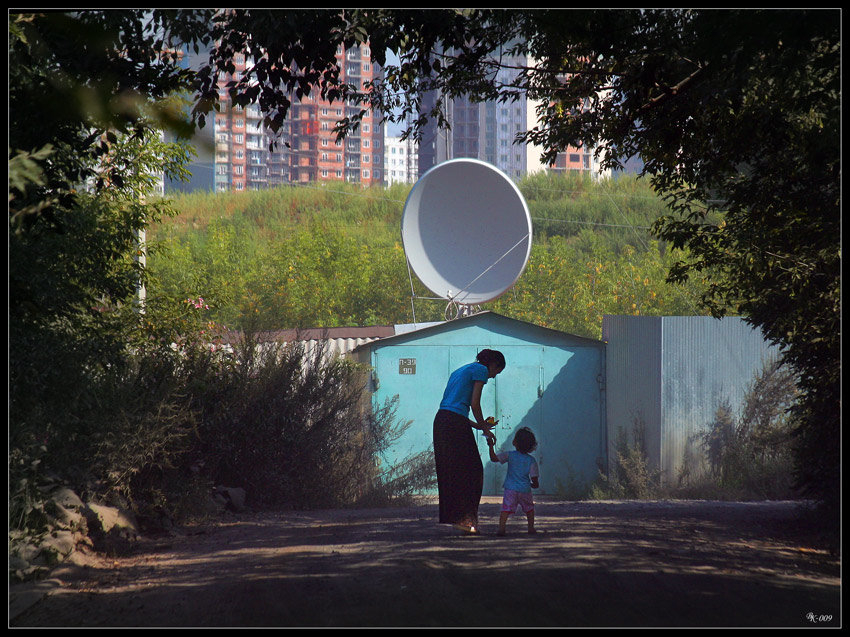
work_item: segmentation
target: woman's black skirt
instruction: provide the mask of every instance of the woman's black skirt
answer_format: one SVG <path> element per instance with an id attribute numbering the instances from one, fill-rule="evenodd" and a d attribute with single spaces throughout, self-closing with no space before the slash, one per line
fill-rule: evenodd
<path id="1" fill-rule="evenodd" d="M 433 434 L 434 438 L 434 450 L 439 497 L 439 522 L 469 526 L 478 526 L 478 509 L 483 489 L 483 468 L 471 423 L 468 418 L 447 410 L 439 410 L 434 420 Z"/>

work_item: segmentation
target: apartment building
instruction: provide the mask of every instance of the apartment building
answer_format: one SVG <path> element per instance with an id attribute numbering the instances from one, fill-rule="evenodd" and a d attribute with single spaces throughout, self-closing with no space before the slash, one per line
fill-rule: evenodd
<path id="1" fill-rule="evenodd" d="M 419 175 L 423 174 L 431 167 L 452 158 L 469 157 L 480 159 L 494 165 L 515 181 L 528 174 L 544 170 L 556 172 L 586 172 L 596 178 L 608 176 L 609 172 L 601 169 L 599 159 L 594 156 L 594 148 L 567 147 L 550 165 L 541 162 L 541 150 L 533 145 L 515 142 L 517 135 L 538 125 L 536 103 L 526 99 L 513 102 L 495 102 L 473 103 L 465 98 L 447 99 L 444 105 L 447 120 L 450 126 L 449 130 L 438 130 L 433 120 L 426 126 L 419 152 Z M 518 69 L 535 64 L 533 60 L 524 55 L 505 55 L 500 58 L 502 64 L 495 80 L 498 84 L 510 85 Z M 439 96 L 434 92 L 423 95 L 423 111 L 433 109 Z"/>
<path id="2" fill-rule="evenodd" d="M 358 129 L 343 140 L 337 141 L 334 127 L 339 120 L 358 114 L 360 105 L 336 101 L 332 103 L 319 97 L 317 91 L 298 100 L 294 98 L 283 126 L 275 133 L 262 124 L 263 116 L 257 105 L 242 107 L 231 102 L 226 83 L 238 79 L 253 62 L 244 55 L 236 55 L 234 61 L 234 71 L 219 78 L 219 109 L 210 125 L 200 131 L 197 144 L 200 157 L 206 154 L 204 148 L 213 145 L 213 157 L 195 163 L 190 189 L 209 189 L 217 192 L 255 190 L 293 183 L 346 181 L 365 185 L 382 184 L 384 180 L 384 129 L 380 116 L 366 115 Z M 339 48 L 336 57 L 341 70 L 342 81 L 360 86 L 380 75 L 382 69 L 372 63 L 368 44 L 348 49 Z M 171 183 L 173 191 L 188 189 Z M 274 141 L 274 150 L 269 149 Z"/>
<path id="3" fill-rule="evenodd" d="M 450 126 L 449 130 L 437 130 L 435 123 L 431 122 L 424 132 L 419 154 L 419 171 L 420 175 L 435 165 L 449 159 L 467 157 L 483 160 L 497 167 L 514 180 L 518 180 L 529 172 L 529 154 L 526 144 L 515 143 L 516 135 L 528 129 L 529 104 L 527 100 L 518 100 L 514 102 L 484 102 L 474 103 L 464 97 L 446 100 L 445 106 L 446 116 Z M 527 57 L 505 55 L 501 58 L 502 64 L 494 81 L 501 84 L 511 84 L 518 69 L 527 64 Z M 439 96 L 435 93 L 428 93 L 423 98 L 423 107 L 429 109 L 434 106 Z"/>
<path id="4" fill-rule="evenodd" d="M 414 183 L 418 178 L 418 145 L 411 137 L 403 141 L 400 136 L 386 136 L 384 144 L 384 185 L 390 186 L 394 183 Z"/>

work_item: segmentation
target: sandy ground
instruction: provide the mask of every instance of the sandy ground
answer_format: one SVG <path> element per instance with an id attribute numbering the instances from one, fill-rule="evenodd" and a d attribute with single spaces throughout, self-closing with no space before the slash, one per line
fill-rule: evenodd
<path id="1" fill-rule="evenodd" d="M 507 537 L 497 537 L 498 498 L 484 498 L 481 508 L 482 536 L 469 537 L 436 523 L 437 511 L 434 501 L 404 508 L 242 514 L 213 524 L 186 528 L 177 536 L 143 539 L 131 554 L 120 557 L 92 556 L 87 566 L 60 567 L 41 586 L 40 600 L 32 604 L 33 585 L 10 588 L 10 626 L 15 627 L 298 627 L 512 627 L 527 626 L 546 627 L 788 627 L 841 626 L 840 559 L 809 534 L 796 514 L 798 505 L 788 502 L 731 503 L 711 502 L 574 502 L 540 499 L 537 504 L 538 536 L 527 535 L 524 516 L 510 518 Z"/>

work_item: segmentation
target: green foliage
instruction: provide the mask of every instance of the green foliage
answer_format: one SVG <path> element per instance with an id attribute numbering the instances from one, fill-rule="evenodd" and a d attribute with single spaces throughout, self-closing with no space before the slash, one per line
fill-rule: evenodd
<path id="1" fill-rule="evenodd" d="M 701 436 L 711 474 L 721 489 L 735 497 L 766 499 L 781 499 L 796 496 L 793 486 L 793 426 L 792 408 L 798 398 L 799 392 L 793 375 L 787 366 L 783 366 L 777 361 L 769 361 L 755 378 L 746 395 L 740 415 L 736 418 L 727 404 L 721 404 L 718 408 L 714 425 Z"/>
<path id="2" fill-rule="evenodd" d="M 184 369 L 187 397 L 199 414 L 197 435 L 183 460 L 183 467 L 204 467 L 200 471 L 211 483 L 242 487 L 247 491 L 250 506 L 308 508 L 352 505 L 360 501 L 387 501 L 402 493 L 398 484 L 383 483 L 374 463 L 377 457 L 408 425 L 396 423 L 394 404 L 372 412 L 362 407 L 363 373 L 352 363 L 327 355 L 323 346 L 307 352 L 303 343 L 259 345 L 248 335 L 231 355 L 220 349 L 217 354 L 186 350 Z M 421 470 L 421 461 L 410 459 L 400 473 Z"/>
<path id="3" fill-rule="evenodd" d="M 708 430 L 695 436 L 699 444 L 697 453 L 685 458 L 677 484 L 662 484 L 659 471 L 651 466 L 646 452 L 645 439 L 646 426 L 641 417 L 636 417 L 630 434 L 622 428 L 617 432 L 614 461 L 609 475 L 600 475 L 590 490 L 590 499 L 634 498 L 638 499 L 671 498 L 739 500 L 792 499 L 800 496 L 794 485 L 794 406 L 799 398 L 797 379 L 790 368 L 777 360 L 769 360 L 755 376 L 744 397 L 739 414 L 735 415 L 727 400 L 718 405 L 713 422 Z"/>
<path id="4" fill-rule="evenodd" d="M 147 262 L 155 280 L 148 293 L 174 299 L 201 294 L 213 308 L 210 317 L 220 324 L 253 329 L 405 323 L 412 322 L 409 275 L 398 234 L 401 212 L 409 186 L 363 190 L 342 186 L 294 187 L 239 194 L 194 194 L 175 198 L 176 218 L 154 228 L 149 235 L 161 251 Z M 581 335 L 600 338 L 602 314 L 693 314 L 704 284 L 694 281 L 674 286 L 666 282 L 667 271 L 675 261 L 669 250 L 647 234 L 652 221 L 664 212 L 662 203 L 647 184 L 628 177 L 599 184 L 578 178 L 537 175 L 521 182 L 533 219 L 535 239 L 529 264 L 514 288 L 487 307 L 505 315 Z M 416 300 L 416 321 L 443 320 L 445 303 Z M 413 276 L 416 297 L 434 296 Z"/>
<path id="5" fill-rule="evenodd" d="M 610 473 L 606 475 L 600 474 L 599 479 L 591 486 L 589 499 L 648 499 L 658 497 L 661 490 L 660 471 L 651 467 L 648 459 L 645 442 L 646 424 L 639 416 L 633 423 L 631 442 L 628 433 L 623 427 L 618 430 L 615 443 L 615 457 Z"/>
<path id="6" fill-rule="evenodd" d="M 219 325 L 207 313 L 214 304 L 227 309 L 245 299 L 262 274 L 246 249 L 240 230 L 221 222 L 210 236 L 210 259 L 201 269 L 188 264 L 173 287 L 181 293 L 169 296 L 147 279 L 142 250 L 155 260 L 157 244 L 145 245 L 142 232 L 173 212 L 168 201 L 150 196 L 159 177 L 183 179 L 190 152 L 185 144 L 161 142 L 158 128 L 167 124 L 180 133 L 179 102 L 166 97 L 187 87 L 191 72 L 180 68 L 169 47 L 167 27 L 174 13 L 136 11 L 10 14 L 9 275 L 9 528 L 42 531 L 49 520 L 44 505 L 52 487 L 67 484 L 86 498 L 130 504 L 141 516 L 186 515 L 201 509 L 211 483 L 240 476 L 255 487 L 256 502 L 285 501 L 301 506 L 352 501 L 353 497 L 390 498 L 400 487 L 383 485 L 370 455 L 396 424 L 355 417 L 353 374 L 341 363 L 279 366 L 226 356 Z M 286 447 L 285 482 L 267 493 L 254 479 L 270 476 L 270 463 L 255 462 L 256 473 L 236 473 L 240 460 L 254 461 L 266 442 L 274 460 L 282 459 L 283 433 L 298 437 L 298 449 Z M 242 425 L 232 449 L 209 437 L 229 428 L 216 407 L 230 405 L 229 419 Z M 282 396 L 292 422 L 268 420 L 269 405 L 281 406 Z M 203 42 L 204 23 L 184 16 L 180 33 L 195 32 Z M 137 288 L 150 282 L 154 292 L 143 306 L 137 303 Z M 210 452 L 216 472 L 204 471 L 203 444 Z M 245 269 L 247 283 L 230 275 Z M 210 299 L 201 298 L 206 287 L 212 288 Z M 222 398 L 222 387 L 234 393 Z"/>
<path id="7" fill-rule="evenodd" d="M 783 348 L 785 358 L 801 376 L 798 478 L 809 494 L 837 511 L 840 491 L 840 460 L 834 440 L 840 436 L 840 228 L 841 24 L 838 10 L 504 10 L 500 9 L 396 11 L 368 10 L 291 15 L 245 10 L 217 17 L 215 29 L 231 37 L 215 55 L 211 66 L 225 70 L 233 53 L 251 49 L 273 52 L 234 86 L 231 97 L 241 104 L 258 102 L 280 122 L 290 103 L 267 82 L 267 70 L 275 64 L 287 70 L 293 54 L 305 54 L 312 64 L 304 63 L 325 96 L 352 97 L 395 122 L 409 121 L 403 135 L 420 138 L 428 121 L 447 127 L 446 100 L 452 97 L 509 102 L 528 97 L 538 102 L 539 125 L 518 135 L 518 140 L 543 147 L 542 159 L 549 162 L 571 145 L 600 149 L 603 166 L 617 167 L 633 156 L 641 158 L 656 190 L 665 197 L 672 213 L 654 226 L 658 237 L 688 251 L 669 273 L 675 282 L 702 275 L 709 279 L 700 303 L 718 317 L 727 312 L 743 315 Z M 321 41 L 349 46 L 368 37 L 374 62 L 384 66 L 384 77 L 365 87 L 342 86 L 327 47 L 311 47 L 298 37 L 307 29 Z M 507 51 L 527 54 L 535 65 L 517 69 L 512 79 L 496 83 L 494 71 Z M 364 112 L 338 122 L 340 136 L 356 129 Z M 215 73 L 202 72 L 203 91 L 215 91 Z M 425 93 L 439 94 L 434 109 L 422 108 Z M 386 64 L 385 49 L 396 51 L 398 64 Z M 284 80 L 307 80 L 280 70 Z M 723 210 L 722 223 L 713 216 Z"/>
<path id="8" fill-rule="evenodd" d="M 802 398 L 795 404 L 796 475 L 806 494 L 836 506 L 839 468 L 840 340 L 840 34 L 835 12 L 593 11 L 292 11 L 130 10 L 9 14 L 10 511 L 14 525 L 40 524 L 39 496 L 58 471 L 98 496 L 160 494 L 170 507 L 180 496 L 179 483 L 201 490 L 207 481 L 237 477 L 259 486 L 275 476 L 246 438 L 268 446 L 291 473 L 274 483 L 268 502 L 341 502 L 375 493 L 376 486 L 405 493 L 392 467 L 381 476 L 365 458 L 393 426 L 386 423 L 347 424 L 348 371 L 247 356 L 229 361 L 218 346 L 220 323 L 248 327 L 407 321 L 407 273 L 396 230 L 404 196 L 399 190 L 355 193 L 367 206 L 347 206 L 355 194 L 344 188 L 318 190 L 308 206 L 292 188 L 269 192 L 246 208 L 236 196 L 219 199 L 197 218 L 202 234 L 158 236 L 169 257 L 151 256 L 156 275 L 145 314 L 134 310 L 134 288 L 146 275 L 138 259 L 138 233 L 170 213 L 167 201 L 141 202 L 149 193 L 153 167 L 179 178 L 187 149 L 158 144 L 152 130 L 164 124 L 187 133 L 171 94 L 196 87 L 195 120 L 201 124 L 216 102 L 216 73 L 231 71 L 233 54 L 264 50 L 248 77 L 231 85 L 234 104 L 261 101 L 271 129 L 281 125 L 294 89 L 296 98 L 316 82 L 323 96 L 363 101 L 398 118 L 417 111 L 422 90 L 510 101 L 526 90 L 543 104 L 544 125 L 523 138 L 543 144 L 549 157 L 566 145 L 607 143 L 609 164 L 639 153 L 674 214 L 656 223 L 656 245 L 642 231 L 658 215 L 620 181 L 592 199 L 593 185 L 575 182 L 561 206 L 542 183 L 526 184 L 537 222 L 534 258 L 503 313 L 593 336 L 602 311 L 675 312 L 696 296 L 713 312 L 741 311 L 778 343 L 799 375 Z M 386 67 L 386 79 L 364 88 L 342 85 L 334 57 L 337 47 L 368 40 L 377 64 L 388 46 L 398 51 L 400 65 Z M 509 85 L 493 85 L 491 53 L 518 36 L 539 63 Z M 211 66 L 196 74 L 178 65 L 172 36 L 194 45 L 218 41 Z M 744 438 L 750 459 L 778 445 L 756 418 Z M 622 216 L 634 238 L 564 229 L 584 222 L 618 224 Z M 640 455 L 623 453 L 623 470 L 641 485 Z M 690 288 L 676 293 L 660 284 L 663 269 Z M 301 419 L 290 423 L 264 411 L 266 401 Z M 428 53 L 439 44 L 458 53 L 435 62 Z M 357 113 L 340 122 L 341 135 L 360 124 Z M 201 470 L 200 449 L 211 455 L 214 471 Z M 243 427 L 229 430 L 217 406 Z M 440 308 L 419 313 L 419 321 L 439 318 Z M 415 121 L 444 118 L 438 108 Z M 604 211 L 597 206 L 602 194 L 615 205 Z M 405 474 L 424 470 L 416 458 Z M 236 459 L 256 463 L 253 475 Z M 325 478 L 339 489 L 318 489 Z M 730 433 L 716 449 L 729 449 Z M 585 98 L 596 108 L 579 110 Z"/>
<path id="9" fill-rule="evenodd" d="M 9 529 L 30 529 L 34 531 L 41 531 L 47 523 L 43 491 L 52 481 L 44 475 L 43 457 L 47 451 L 46 439 L 39 440 L 31 431 L 24 435 L 18 435 L 16 440 L 10 445 L 8 470 L 9 482 Z"/>

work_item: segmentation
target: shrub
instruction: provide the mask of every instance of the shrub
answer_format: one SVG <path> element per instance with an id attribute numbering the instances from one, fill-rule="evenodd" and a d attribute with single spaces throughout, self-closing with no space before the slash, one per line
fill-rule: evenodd
<path id="1" fill-rule="evenodd" d="M 660 492 L 660 471 L 650 467 L 645 444 L 646 425 L 641 416 L 636 416 L 633 422 L 631 442 L 627 431 L 623 427 L 618 430 L 615 445 L 615 461 L 608 476 L 601 474 L 590 490 L 590 499 L 646 499 L 657 497 Z"/>
<path id="2" fill-rule="evenodd" d="M 403 430 L 406 423 L 396 423 L 393 403 L 372 413 L 361 405 L 364 380 L 359 366 L 343 359 L 329 357 L 323 344 L 308 351 L 302 342 L 258 345 L 250 334 L 237 345 L 232 364 L 201 366 L 194 371 L 193 402 L 201 412 L 197 437 L 186 461 L 203 464 L 206 475 L 217 484 L 245 488 L 251 506 L 304 508 L 346 506 L 371 498 L 388 500 L 406 493 L 406 473 L 420 471 L 417 458 L 392 469 L 396 473 L 382 475 L 374 460 Z"/>
<path id="3" fill-rule="evenodd" d="M 717 410 L 714 424 L 701 436 L 711 474 L 721 488 L 740 498 L 772 499 L 794 497 L 793 480 L 793 442 L 791 433 L 794 425 L 790 410 L 798 394 L 793 373 L 778 361 L 771 360 L 764 365 L 747 390 L 740 414 L 736 419 L 728 403 L 722 403 Z"/>

